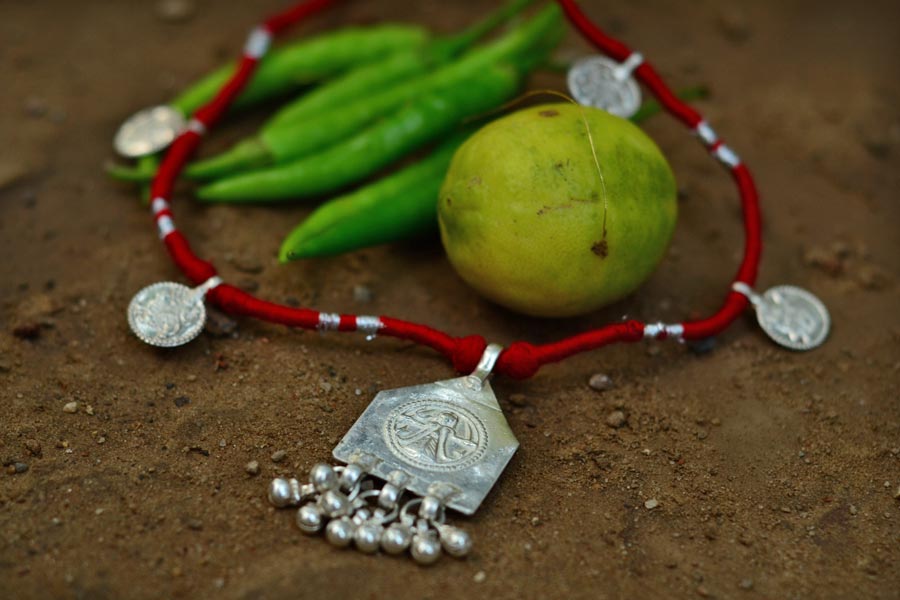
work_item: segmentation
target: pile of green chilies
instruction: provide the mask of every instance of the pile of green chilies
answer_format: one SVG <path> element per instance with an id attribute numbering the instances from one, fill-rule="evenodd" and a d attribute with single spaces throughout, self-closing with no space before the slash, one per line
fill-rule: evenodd
<path id="1" fill-rule="evenodd" d="M 452 156 L 478 123 L 519 94 L 529 73 L 546 62 L 564 33 L 563 15 L 553 2 L 492 41 L 476 46 L 485 36 L 525 10 L 534 0 L 511 0 L 471 28 L 453 36 L 437 37 L 416 26 L 392 25 L 344 29 L 276 49 L 263 60 L 256 75 L 235 104 L 239 110 L 319 84 L 281 107 L 254 136 L 238 143 L 224 153 L 189 165 L 185 173 L 190 178 L 207 182 L 196 190 L 198 199 L 212 203 L 276 203 L 322 197 L 359 184 L 403 158 L 435 144 L 426 157 L 324 204 L 286 237 L 279 254 L 281 261 L 332 255 L 413 236 L 435 229 L 437 196 Z M 212 97 L 234 67 L 223 67 L 200 81 L 169 103 L 187 117 Z M 136 168 L 112 167 L 109 172 L 116 178 L 147 183 L 156 172 L 156 156 L 141 158 Z"/>

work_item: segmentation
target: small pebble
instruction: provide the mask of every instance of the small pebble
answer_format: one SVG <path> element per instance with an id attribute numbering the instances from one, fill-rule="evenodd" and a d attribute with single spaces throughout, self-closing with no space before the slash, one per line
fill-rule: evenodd
<path id="1" fill-rule="evenodd" d="M 271 460 L 276 463 L 282 462 L 287 456 L 287 452 L 283 450 L 279 450 L 274 452 L 271 456 Z"/>
<path id="2" fill-rule="evenodd" d="M 725 4 L 720 10 L 717 21 L 717 24 L 720 32 L 726 39 L 735 44 L 739 44 L 744 42 L 751 37 L 751 30 L 746 13 L 738 4 Z"/>
<path id="3" fill-rule="evenodd" d="M 245 467 L 246 472 L 250 475 L 255 476 L 260 473 L 260 466 L 259 462 L 254 460 L 247 463 Z"/>
<path id="4" fill-rule="evenodd" d="M 221 439 L 218 444 L 220 448 L 224 448 L 227 446 L 227 442 L 225 439 Z"/>
<path id="5" fill-rule="evenodd" d="M 26 115 L 33 118 L 40 118 L 46 116 L 49 110 L 49 106 L 46 100 L 42 98 L 33 96 L 26 99 L 23 105 L 23 110 Z"/>
<path id="6" fill-rule="evenodd" d="M 195 531 L 199 531 L 203 529 L 203 522 L 198 519 L 190 519 L 187 524 L 189 528 Z"/>
<path id="7" fill-rule="evenodd" d="M 659 506 L 659 503 L 657 499 L 653 498 L 652 499 L 648 499 L 644 504 L 645 508 L 649 510 L 653 510 Z"/>
<path id="8" fill-rule="evenodd" d="M 25 447 L 32 456 L 38 457 L 42 456 L 42 448 L 41 444 L 37 441 L 33 439 L 29 439 L 24 442 Z"/>
<path id="9" fill-rule="evenodd" d="M 192 17 L 195 11 L 194 4 L 188 0 L 161 0 L 157 3 L 156 10 L 157 16 L 162 20 L 169 22 L 179 22 L 184 21 Z"/>
<path id="10" fill-rule="evenodd" d="M 508 398 L 509 402 L 514 406 L 522 408 L 528 406 L 528 399 L 526 395 L 521 393 L 513 393 Z"/>
<path id="11" fill-rule="evenodd" d="M 28 174 L 27 169 L 21 164 L 12 162 L 0 161 L 0 190 L 17 182 Z"/>
<path id="12" fill-rule="evenodd" d="M 716 347 L 716 339 L 712 337 L 704 339 L 688 342 L 688 350 L 693 354 L 697 356 L 703 356 L 712 353 Z"/>
<path id="13" fill-rule="evenodd" d="M 204 328 L 207 333 L 215 337 L 230 337 L 237 329 L 238 325 L 237 321 L 233 320 L 222 312 L 211 307 L 207 307 L 207 318 Z"/>
<path id="14" fill-rule="evenodd" d="M 174 403 L 176 407 L 180 408 L 189 404 L 191 400 L 186 396 L 179 396 L 174 399 Z"/>
<path id="15" fill-rule="evenodd" d="M 79 405 L 77 401 L 67 402 L 63 407 L 63 411 L 67 413 L 73 414 L 78 411 Z"/>
<path id="16" fill-rule="evenodd" d="M 589 387 L 596 391 L 601 392 L 611 390 L 614 386 L 613 380 L 607 374 L 598 373 L 591 376 L 588 383 Z"/>
<path id="17" fill-rule="evenodd" d="M 485 571 L 481 570 L 476 573 L 473 577 L 473 581 L 476 583 L 483 583 L 486 579 L 486 575 Z"/>
<path id="18" fill-rule="evenodd" d="M 858 269 L 855 275 L 860 286 L 867 290 L 874 291 L 880 291 L 886 288 L 889 283 L 889 279 L 887 273 L 878 267 L 873 265 L 864 265 Z"/>
<path id="19" fill-rule="evenodd" d="M 14 327 L 13 331 L 13 335 L 18 338 L 24 340 L 34 340 L 40 337 L 41 331 L 40 323 L 26 323 Z"/>
<path id="20" fill-rule="evenodd" d="M 12 470 L 11 473 L 16 474 L 20 474 L 24 473 L 28 471 L 29 467 L 26 463 L 20 462 L 16 462 L 11 466 Z"/>
<path id="21" fill-rule="evenodd" d="M 85 409 L 85 413 L 90 416 L 93 416 L 94 414 L 94 408 L 91 406 L 93 405 L 87 405 Z"/>
<path id="22" fill-rule="evenodd" d="M 900 499 L 900 486 L 898 486 L 894 493 L 894 498 L 896 499 Z"/>
<path id="23" fill-rule="evenodd" d="M 858 514 L 858 510 L 856 506 L 854 505 L 850 505 L 849 507 L 849 511 L 852 516 L 856 516 Z"/>
<path id="24" fill-rule="evenodd" d="M 752 579 L 746 578 L 740 581 L 738 585 L 740 589 L 746 590 L 750 590 L 754 588 L 754 583 Z"/>
<path id="25" fill-rule="evenodd" d="M 612 412 L 607 416 L 606 420 L 606 424 L 611 427 L 617 429 L 623 427 L 627 422 L 627 417 L 623 411 L 617 410 Z"/>
<path id="26" fill-rule="evenodd" d="M 364 304 L 372 302 L 374 298 L 374 294 L 370 288 L 366 286 L 362 285 L 355 285 L 353 288 L 353 298 L 355 302 Z"/>

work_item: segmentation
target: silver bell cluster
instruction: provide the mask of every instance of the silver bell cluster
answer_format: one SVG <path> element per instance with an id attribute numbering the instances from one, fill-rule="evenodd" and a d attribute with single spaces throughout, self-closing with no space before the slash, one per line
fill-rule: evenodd
<path id="1" fill-rule="evenodd" d="M 445 523 L 445 504 L 437 495 L 411 499 L 401 505 L 406 475 L 399 471 L 390 474 L 379 490 L 375 482 L 358 463 L 339 468 L 319 463 L 311 470 L 308 483 L 301 483 L 295 479 L 276 479 L 271 482 L 268 495 L 270 501 L 276 508 L 297 508 L 296 524 L 303 533 L 311 535 L 323 532 L 329 543 L 340 548 L 354 547 L 361 552 L 372 554 L 380 551 L 394 556 L 408 552 L 419 565 L 431 565 L 445 553 L 457 558 L 465 557 L 472 549 L 472 539 L 466 531 Z"/>

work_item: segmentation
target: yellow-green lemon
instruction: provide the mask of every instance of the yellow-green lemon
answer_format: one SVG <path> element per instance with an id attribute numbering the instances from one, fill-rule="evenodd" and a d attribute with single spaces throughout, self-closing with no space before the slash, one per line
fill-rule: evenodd
<path id="1" fill-rule="evenodd" d="M 456 153 L 439 197 L 439 219 L 442 239 L 448 258 L 460 276 L 482 295 L 512 310 L 535 316 L 564 317 L 587 313 L 627 296 L 651 275 L 664 256 L 677 220 L 676 185 L 672 171 L 657 145 L 640 129 L 628 121 L 599 110 L 561 102 L 529 108 L 494 121 L 472 136 Z"/>

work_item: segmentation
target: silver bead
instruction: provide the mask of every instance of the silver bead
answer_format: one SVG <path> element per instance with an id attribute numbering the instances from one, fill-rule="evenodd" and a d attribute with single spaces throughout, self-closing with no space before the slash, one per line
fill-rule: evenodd
<path id="1" fill-rule="evenodd" d="M 374 553 L 379 549 L 381 537 L 384 528 L 379 524 L 375 522 L 367 522 L 357 528 L 353 537 L 357 549 L 365 553 Z"/>
<path id="2" fill-rule="evenodd" d="M 292 503 L 292 494 L 290 482 L 287 479 L 279 478 L 274 480 L 269 484 L 268 497 L 271 504 L 277 508 L 284 508 L 288 506 Z"/>
<path id="3" fill-rule="evenodd" d="M 425 496 L 422 500 L 419 510 L 419 517 L 429 521 L 433 521 L 438 518 L 442 507 L 441 501 L 437 498 L 433 496 Z"/>
<path id="4" fill-rule="evenodd" d="M 324 522 L 324 516 L 318 507 L 313 504 L 307 504 L 300 508 L 297 513 L 296 519 L 297 525 L 303 533 L 310 534 L 318 533 L 322 529 Z"/>
<path id="5" fill-rule="evenodd" d="M 402 523 L 393 523 L 383 531 L 381 538 L 381 547 L 386 553 L 394 555 L 402 553 L 409 548 L 412 538 L 412 531 L 408 526 Z"/>
<path id="6" fill-rule="evenodd" d="M 412 541 L 410 551 L 413 558 L 419 565 L 430 565 L 436 562 L 440 558 L 441 552 L 441 545 L 439 541 L 432 536 L 426 535 L 415 535 Z"/>
<path id="7" fill-rule="evenodd" d="M 344 548 L 349 546 L 353 542 L 355 530 L 357 529 L 356 525 L 347 517 L 343 517 L 329 522 L 326 528 L 326 539 L 333 545 L 340 548 Z"/>
<path id="8" fill-rule="evenodd" d="M 472 539 L 468 532 L 459 528 L 447 525 L 443 525 L 438 528 L 441 544 L 444 550 L 451 556 L 458 558 L 464 557 L 470 553 L 473 544 Z"/>
<path id="9" fill-rule="evenodd" d="M 310 473 L 310 482 L 315 486 L 316 490 L 322 493 L 338 488 L 338 478 L 336 473 L 332 467 L 326 464 L 317 464 L 312 469 Z"/>
<path id="10" fill-rule="evenodd" d="M 318 508 L 326 515 L 330 518 L 335 518 L 346 515 L 351 507 L 351 503 L 345 495 L 335 490 L 329 490 L 320 496 L 317 502 Z"/>
<path id="11" fill-rule="evenodd" d="M 402 490 L 396 486 L 390 483 L 385 483 L 381 490 L 378 499 L 378 505 L 387 510 L 392 510 L 396 504 L 402 492 Z"/>
<path id="12" fill-rule="evenodd" d="M 356 486 L 365 475 L 365 470 L 360 466 L 356 464 L 350 464 L 344 468 L 339 481 L 340 487 L 344 491 L 348 492 Z"/>

